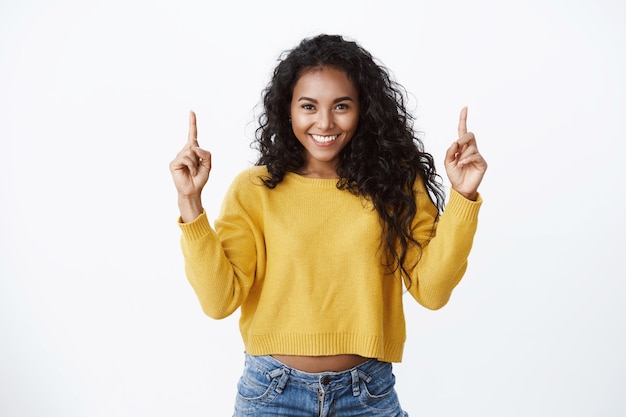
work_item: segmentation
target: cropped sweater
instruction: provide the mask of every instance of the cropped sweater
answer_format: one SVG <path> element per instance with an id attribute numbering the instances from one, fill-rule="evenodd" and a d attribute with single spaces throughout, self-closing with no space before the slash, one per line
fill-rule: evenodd
<path id="1" fill-rule="evenodd" d="M 406 337 L 403 299 L 404 287 L 421 304 L 430 309 L 438 309 L 447 303 L 452 291 L 464 274 L 477 225 L 478 213 L 482 200 L 471 201 L 452 190 L 444 212 L 437 222 L 437 210 L 429 198 L 422 182 L 416 181 L 417 212 L 412 226 L 414 237 L 421 243 L 422 249 L 410 248 L 404 263 L 409 275 L 403 278 L 399 269 L 392 275 L 385 263 L 381 221 L 371 202 L 336 187 L 337 180 L 307 178 L 289 172 L 274 190 L 264 186 L 259 177 L 267 176 L 266 167 L 251 167 L 237 176 L 225 196 L 219 216 L 211 227 L 205 213 L 189 223 L 178 222 L 182 231 L 181 243 L 187 276 L 205 313 L 214 318 L 224 318 L 240 308 L 240 330 L 247 353 L 254 355 L 284 354 L 314 356 L 344 354 L 356 354 L 389 362 L 401 362 Z"/>

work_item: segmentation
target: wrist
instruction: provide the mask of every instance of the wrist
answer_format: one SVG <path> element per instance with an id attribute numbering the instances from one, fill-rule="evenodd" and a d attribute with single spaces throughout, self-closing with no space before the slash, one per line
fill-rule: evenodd
<path id="1" fill-rule="evenodd" d="M 198 196 L 183 196 L 179 195 L 178 200 L 178 205 L 181 217 L 182 223 L 188 223 L 194 220 L 203 213 L 203 208 L 201 198 Z"/>
<path id="2" fill-rule="evenodd" d="M 467 194 L 462 194 L 465 198 L 471 201 L 476 201 L 477 199 L 477 192 L 473 192 L 475 193 Z"/>
<path id="3" fill-rule="evenodd" d="M 478 192 L 477 191 L 469 192 L 465 192 L 454 189 L 455 191 L 466 199 L 472 201 L 476 201 L 478 196 Z"/>

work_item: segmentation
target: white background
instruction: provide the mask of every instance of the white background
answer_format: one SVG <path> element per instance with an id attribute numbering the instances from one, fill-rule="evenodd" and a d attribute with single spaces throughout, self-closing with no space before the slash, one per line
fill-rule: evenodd
<path id="1" fill-rule="evenodd" d="M 214 169 L 203 199 L 212 219 L 233 176 L 255 159 L 249 145 L 254 127 L 254 109 L 279 54 L 304 38 L 321 32 L 342 34 L 359 42 L 386 65 L 411 94 L 411 104 L 428 150 L 441 162 L 444 150 L 455 137 L 459 108 L 469 105 L 469 123 L 490 166 L 481 190 L 485 200 L 468 272 L 445 309 L 431 313 L 407 298 L 408 338 L 404 362 L 395 367 L 401 403 L 413 416 L 622 416 L 626 414 L 626 309 L 624 302 L 625 199 L 624 118 L 626 111 L 626 3 L 617 0 L 573 1 L 316 1 L 57 1 L 2 0 L 0 6 L 0 416 L 229 416 L 244 358 L 235 315 L 221 322 L 204 317 L 184 274 L 178 239 L 176 196 L 167 165 L 186 141 L 188 109 L 197 111 L 200 143 L 213 152 Z"/>

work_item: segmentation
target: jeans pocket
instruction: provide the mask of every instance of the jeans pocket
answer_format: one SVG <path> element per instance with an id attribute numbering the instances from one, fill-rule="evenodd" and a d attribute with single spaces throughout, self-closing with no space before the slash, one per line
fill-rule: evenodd
<path id="1" fill-rule="evenodd" d="M 239 380 L 237 387 L 237 393 L 235 405 L 235 409 L 239 414 L 246 415 L 254 414 L 264 407 L 272 402 L 283 390 L 288 376 L 287 370 L 279 369 L 269 372 L 260 370 L 252 367 L 247 362 L 243 374 Z"/>
<path id="2" fill-rule="evenodd" d="M 401 414 L 401 410 L 395 387 L 395 376 L 390 372 L 385 375 L 378 375 L 370 379 L 361 381 L 361 390 L 360 401 L 363 406 L 369 409 L 377 415 L 389 415 L 395 411 Z"/>

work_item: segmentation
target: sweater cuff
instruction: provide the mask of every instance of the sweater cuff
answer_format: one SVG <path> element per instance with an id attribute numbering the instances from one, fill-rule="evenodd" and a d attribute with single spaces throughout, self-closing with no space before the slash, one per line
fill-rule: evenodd
<path id="1" fill-rule="evenodd" d="M 481 196 L 478 192 L 476 201 L 469 200 L 453 189 L 450 189 L 450 197 L 444 211 L 446 213 L 454 215 L 466 221 L 477 221 L 479 211 L 483 201 Z"/>
<path id="2" fill-rule="evenodd" d="M 187 223 L 183 223 L 181 217 L 178 218 L 178 224 L 182 232 L 183 236 L 187 240 L 192 241 L 200 239 L 205 236 L 213 232 L 210 225 L 205 210 L 196 219 L 191 222 Z"/>

